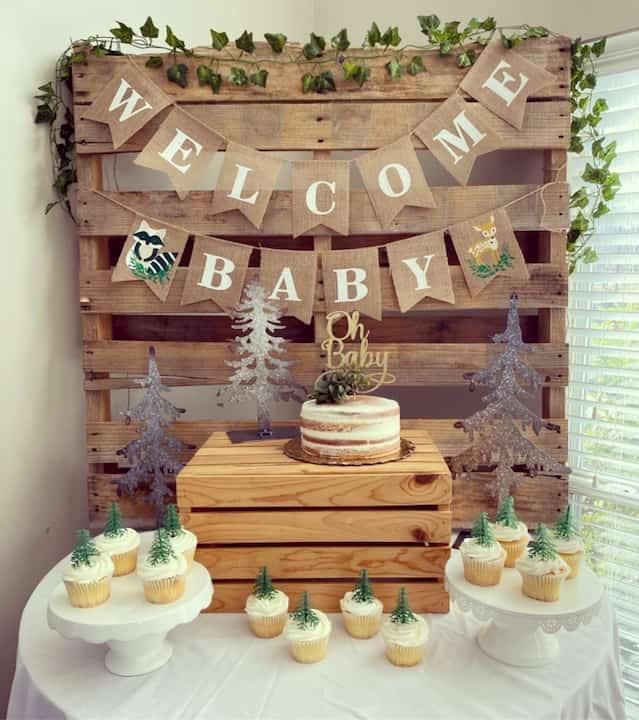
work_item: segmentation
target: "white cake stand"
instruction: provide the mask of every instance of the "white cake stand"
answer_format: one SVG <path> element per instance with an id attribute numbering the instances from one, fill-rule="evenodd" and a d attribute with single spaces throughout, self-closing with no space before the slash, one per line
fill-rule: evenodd
<path id="1" fill-rule="evenodd" d="M 492 587 L 480 587 L 467 582 L 464 577 L 462 559 L 459 551 L 454 549 L 446 567 L 446 582 L 451 599 L 463 612 L 470 612 L 480 621 L 490 621 L 478 634 L 477 641 L 481 649 L 492 658 L 512 666 L 533 667 L 547 664 L 559 655 L 559 644 L 555 635 L 562 627 L 572 632 L 582 624 L 587 624 L 598 614 L 602 597 L 602 585 L 594 573 L 582 563 L 578 578 L 563 582 L 560 600 L 555 602 L 536 601 L 524 595 L 521 589 L 521 576 L 517 570 L 505 568 L 500 584 Z"/>
<path id="2" fill-rule="evenodd" d="M 109 648 L 104 660 L 107 669 L 114 674 L 125 676 L 142 675 L 153 671 L 165 664 L 172 655 L 173 649 L 167 638 L 167 633 L 178 625 L 191 622 L 210 604 L 213 594 L 213 587 L 209 573 L 201 564 L 195 563 L 187 578 L 185 593 L 177 602 L 162 605 L 149 603 L 145 600 L 142 583 L 135 573 L 112 579 L 110 600 L 94 608 L 77 608 L 70 605 L 63 581 L 59 583 L 50 596 L 47 614 L 49 627 L 68 639 L 79 639 L 92 644 L 106 643 Z"/>

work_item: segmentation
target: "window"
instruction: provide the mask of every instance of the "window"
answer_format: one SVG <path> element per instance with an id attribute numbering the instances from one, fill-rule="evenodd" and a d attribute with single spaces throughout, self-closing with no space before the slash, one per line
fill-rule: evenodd
<path id="1" fill-rule="evenodd" d="M 580 514 L 589 563 L 601 576 L 615 605 L 619 626 L 622 666 L 629 718 L 639 718 L 639 39 L 634 35 L 634 54 L 624 53 L 625 68 L 631 58 L 634 68 L 599 76 L 597 91 L 608 100 L 609 108 L 602 123 L 608 138 L 617 140 L 618 156 L 613 167 L 621 176 L 622 188 L 611 206 L 612 212 L 598 220 L 592 243 L 598 254 L 598 262 L 580 266 L 570 279 L 569 342 L 571 347 L 570 380 L 568 399 L 569 433 L 569 462 L 572 468 L 571 491 Z M 570 173 L 574 180 L 588 158 L 587 148 L 583 156 L 571 161 Z"/>

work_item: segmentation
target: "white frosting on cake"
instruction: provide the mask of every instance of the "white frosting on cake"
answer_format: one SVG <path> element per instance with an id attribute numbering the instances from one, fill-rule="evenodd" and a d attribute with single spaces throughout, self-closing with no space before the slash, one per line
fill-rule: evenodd
<path id="1" fill-rule="evenodd" d="M 316 609 L 312 609 L 318 619 L 318 623 L 312 626 L 310 624 L 303 628 L 290 616 L 284 630 L 285 637 L 293 642 L 319 640 L 329 635 L 331 631 L 331 623 L 328 617 L 322 612 Z"/>
<path id="2" fill-rule="evenodd" d="M 523 557 L 516 560 L 515 567 L 520 573 L 524 574 L 541 576 L 542 575 L 567 575 L 569 571 L 569 567 L 565 561 L 559 556 L 555 558 L 547 560 L 543 560 L 530 557 L 527 552 Z"/>
<path id="3" fill-rule="evenodd" d="M 245 612 L 250 615 L 271 617 L 287 613 L 289 604 L 289 599 L 287 595 L 281 591 L 275 589 L 275 595 L 270 598 L 259 598 L 252 594 L 247 597 L 245 608 Z"/>
<path id="4" fill-rule="evenodd" d="M 138 533 L 132 528 L 124 528 L 120 534 L 113 536 L 102 534 L 95 536 L 94 541 L 99 550 L 112 556 L 126 553 L 139 547 L 140 543 L 140 538 Z"/>
<path id="5" fill-rule="evenodd" d="M 389 453 L 400 448 L 400 414 L 398 402 L 390 399 L 366 395 L 351 398 L 340 404 L 317 404 L 315 400 L 304 402 L 301 411 L 301 442 L 304 449 L 312 453 L 331 458 L 348 457 L 365 458 Z"/>
<path id="6" fill-rule="evenodd" d="M 416 615 L 416 622 L 400 623 L 393 622 L 390 617 L 386 619 L 382 627 L 382 633 L 384 638 L 387 642 L 406 647 L 416 647 L 425 644 L 428 638 L 429 632 L 429 628 L 425 620 L 420 616 Z"/>
<path id="7" fill-rule="evenodd" d="M 493 561 L 500 559 L 505 552 L 499 543 L 495 542 L 488 545 L 482 545 L 473 537 L 464 539 L 460 547 L 460 551 L 462 555 L 475 560 Z"/>
<path id="8" fill-rule="evenodd" d="M 183 553 L 196 548 L 197 544 L 197 538 L 195 534 L 183 528 L 180 533 L 174 537 L 168 537 L 172 548 L 176 553 Z"/>
<path id="9" fill-rule="evenodd" d="M 149 555 L 145 556 L 137 568 L 137 574 L 143 582 L 161 580 L 183 575 L 187 572 L 187 563 L 182 553 L 170 558 L 166 562 L 153 565 L 150 561 Z"/>
<path id="10" fill-rule="evenodd" d="M 340 601 L 340 607 L 343 612 L 359 616 L 368 616 L 375 615 L 383 611 L 383 603 L 377 598 L 373 598 L 367 602 L 359 602 L 353 599 L 353 592 L 348 590 Z"/>
<path id="11" fill-rule="evenodd" d="M 100 580 L 105 577 L 111 577 L 114 572 L 114 565 L 109 554 L 101 553 L 92 557 L 88 563 L 81 563 L 76 566 L 69 564 L 65 569 L 63 573 L 63 579 L 68 582 L 81 583 L 90 583 Z"/>
<path id="12" fill-rule="evenodd" d="M 584 550 L 584 546 L 583 541 L 580 537 L 576 535 L 569 539 L 562 538 L 553 533 L 552 538 L 557 552 L 567 554 L 573 554 Z"/>
<path id="13" fill-rule="evenodd" d="M 528 535 L 528 530 L 526 525 L 522 522 L 517 522 L 517 527 L 513 528 L 498 522 L 491 526 L 493 527 L 495 538 L 499 541 L 509 542 L 519 540 Z"/>

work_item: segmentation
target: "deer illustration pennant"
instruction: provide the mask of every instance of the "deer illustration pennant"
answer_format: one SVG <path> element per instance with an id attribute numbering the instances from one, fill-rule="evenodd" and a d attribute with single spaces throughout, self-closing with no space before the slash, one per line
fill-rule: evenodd
<path id="1" fill-rule="evenodd" d="M 136 215 L 112 275 L 112 282 L 143 280 L 150 289 L 162 302 L 166 301 L 182 253 L 189 235 L 187 231 L 173 226 L 163 226 L 160 221 Z"/>
<path id="2" fill-rule="evenodd" d="M 117 149 L 142 128 L 156 115 L 171 104 L 171 100 L 153 83 L 148 80 L 135 66 L 133 62 L 123 65 L 122 69 L 103 89 L 92 104 L 81 116 L 86 119 L 108 124 L 112 139 L 113 147 Z"/>
<path id="3" fill-rule="evenodd" d="M 528 280 L 529 274 L 525 260 L 505 209 L 501 208 L 450 227 L 449 231 L 471 296 L 477 296 L 497 275 L 505 275 L 513 279 Z"/>

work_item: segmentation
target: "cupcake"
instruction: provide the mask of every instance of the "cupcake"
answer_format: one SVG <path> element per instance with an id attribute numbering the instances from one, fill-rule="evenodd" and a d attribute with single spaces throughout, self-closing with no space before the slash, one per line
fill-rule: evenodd
<path id="1" fill-rule="evenodd" d="M 516 561 L 516 568 L 522 576 L 522 590 L 525 595 L 537 600 L 551 602 L 559 600 L 562 584 L 569 574 L 570 568 L 557 552 L 551 535 L 546 526 L 540 523 L 537 527 L 535 539 L 528 548 L 526 555 Z"/>
<path id="2" fill-rule="evenodd" d="M 159 528 L 156 532 L 148 554 L 138 565 L 137 573 L 143 583 L 145 596 L 148 602 L 159 604 L 166 604 L 178 600 L 183 594 L 185 590 L 187 570 L 187 562 L 182 554 L 176 554 L 172 547 L 167 533 L 164 528 Z"/>
<path id="3" fill-rule="evenodd" d="M 113 501 L 109 508 L 105 525 L 102 533 L 94 538 L 94 542 L 100 551 L 110 556 L 115 567 L 114 576 L 123 576 L 135 572 L 140 541 L 138 533 L 133 529 L 123 527 L 121 512 L 117 503 Z"/>
<path id="4" fill-rule="evenodd" d="M 293 657 L 297 662 L 308 664 L 321 661 L 326 656 L 331 628 L 331 622 L 323 612 L 312 608 L 308 592 L 304 591 L 297 606 L 289 618 L 283 632 L 290 643 L 290 650 Z"/>
<path id="5" fill-rule="evenodd" d="M 399 592 L 397 603 L 395 608 L 388 619 L 384 623 L 382 630 L 385 642 L 386 656 L 391 663 L 400 666 L 414 666 L 421 662 L 424 655 L 426 642 L 428 638 L 429 630 L 428 626 L 424 619 L 411 611 L 408 600 L 406 589 L 402 587 Z"/>
<path id="6" fill-rule="evenodd" d="M 515 562 L 524 552 L 530 539 L 526 525 L 518 519 L 514 509 L 514 500 L 512 496 L 507 496 L 501 506 L 496 516 L 493 528 L 494 534 L 496 539 L 506 552 L 505 567 L 514 568 Z"/>
<path id="7" fill-rule="evenodd" d="M 374 594 L 366 569 L 362 569 L 356 586 L 353 591 L 346 592 L 344 596 L 340 601 L 340 606 L 346 630 L 352 637 L 360 639 L 367 639 L 377 634 L 380 628 L 383 610 L 383 604 Z"/>
<path id="8" fill-rule="evenodd" d="M 281 591 L 274 588 L 268 570 L 265 566 L 260 569 L 255 580 L 253 592 L 246 600 L 245 611 L 248 615 L 249 625 L 254 634 L 261 638 L 272 638 L 281 634 L 287 622 L 289 601 L 288 596 Z"/>
<path id="9" fill-rule="evenodd" d="M 114 573 L 114 564 L 108 555 L 100 552 L 90 537 L 88 530 L 83 529 L 78 532 L 78 539 L 70 558 L 70 563 L 63 573 L 63 579 L 71 605 L 81 608 L 91 608 L 106 602 L 110 596 L 110 587 L 111 579 Z"/>
<path id="10" fill-rule="evenodd" d="M 486 513 L 481 512 L 472 529 L 472 536 L 464 540 L 461 545 L 460 550 L 463 562 L 464 574 L 465 579 L 472 584 L 480 586 L 493 586 L 500 582 L 506 557 L 506 551 L 496 539 Z"/>
<path id="11" fill-rule="evenodd" d="M 574 521 L 572 506 L 569 504 L 564 510 L 554 528 L 552 536 L 557 551 L 561 558 L 568 564 L 570 571 L 567 579 L 571 579 L 578 576 L 581 562 L 584 554 L 584 546 L 576 525 Z"/>
<path id="12" fill-rule="evenodd" d="M 183 554 L 187 563 L 187 571 L 192 570 L 197 542 L 197 538 L 195 534 L 187 530 L 182 527 L 177 507 L 175 504 L 169 504 L 166 509 L 163 524 L 163 526 L 166 531 L 173 549 L 178 554 Z"/>

